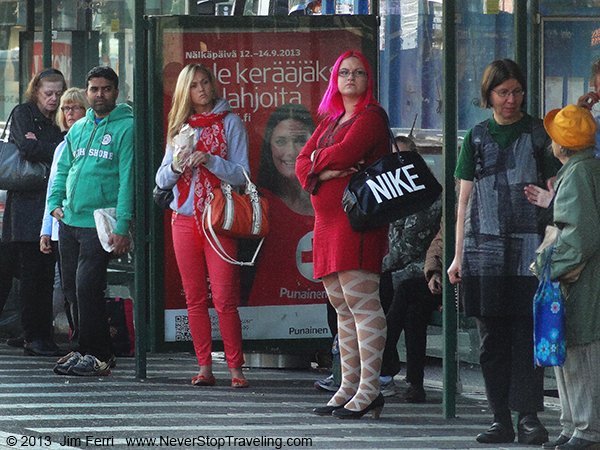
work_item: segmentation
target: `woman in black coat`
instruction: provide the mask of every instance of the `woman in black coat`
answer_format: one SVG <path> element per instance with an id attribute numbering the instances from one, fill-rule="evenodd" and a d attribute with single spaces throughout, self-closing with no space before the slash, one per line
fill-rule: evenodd
<path id="1" fill-rule="evenodd" d="M 17 259 L 17 267 L 20 277 L 19 300 L 20 298 L 25 355 L 53 356 L 59 351 L 53 339 L 52 296 L 55 260 L 54 255 L 41 253 L 39 247 L 39 235 L 45 204 L 46 186 L 36 190 L 8 191 L 2 229 L 2 242 L 12 243 Z M 66 87 L 65 79 L 61 72 L 55 69 L 47 69 L 35 75 L 30 82 L 25 94 L 27 101 L 17 106 L 14 110 L 10 126 L 9 140 L 18 146 L 21 157 L 32 162 L 44 162 L 50 167 L 56 146 L 63 140 L 63 134 L 55 122 L 55 116 L 58 109 L 60 98 Z"/>

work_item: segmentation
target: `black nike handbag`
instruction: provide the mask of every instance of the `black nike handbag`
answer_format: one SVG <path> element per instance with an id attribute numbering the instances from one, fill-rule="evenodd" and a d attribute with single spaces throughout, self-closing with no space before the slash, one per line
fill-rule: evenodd
<path id="1" fill-rule="evenodd" d="M 433 174 L 422 157 L 416 151 L 408 151 L 400 152 L 395 145 L 396 152 L 387 154 L 370 165 L 364 168 L 352 176 L 342 198 L 342 205 L 353 229 L 360 232 L 379 227 L 427 208 L 438 199 L 442 191 L 442 187 Z"/>

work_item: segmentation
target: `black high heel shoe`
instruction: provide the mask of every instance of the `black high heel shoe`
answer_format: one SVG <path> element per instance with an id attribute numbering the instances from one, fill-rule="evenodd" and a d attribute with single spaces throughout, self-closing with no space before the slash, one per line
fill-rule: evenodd
<path id="1" fill-rule="evenodd" d="M 323 416 L 327 416 L 332 415 L 333 412 L 344 407 L 345 404 L 337 406 L 331 406 L 327 405 L 322 407 L 318 407 L 314 408 L 312 412 L 317 415 Z"/>
<path id="2" fill-rule="evenodd" d="M 333 416 L 342 419 L 359 419 L 368 412 L 372 411 L 372 415 L 375 420 L 379 419 L 382 410 L 385 403 L 385 399 L 381 393 L 367 406 L 367 407 L 361 410 L 357 411 L 350 410 L 345 408 L 341 408 L 335 409 L 332 413 Z"/>

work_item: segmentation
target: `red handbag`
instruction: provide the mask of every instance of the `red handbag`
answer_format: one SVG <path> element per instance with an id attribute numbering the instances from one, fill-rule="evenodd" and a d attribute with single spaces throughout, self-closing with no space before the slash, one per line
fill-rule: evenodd
<path id="1" fill-rule="evenodd" d="M 264 238 L 269 233 L 269 223 L 268 219 L 269 209 L 268 201 L 259 195 L 257 188 L 251 181 L 248 174 L 244 171 L 247 183 L 243 194 L 234 190 L 230 184 L 222 182 L 220 189 L 216 189 L 211 193 L 203 213 L 203 231 L 209 243 L 218 254 L 225 260 L 233 264 L 242 265 L 253 265 Z M 261 239 L 252 261 L 248 262 L 237 261 L 225 252 L 218 239 L 219 235 L 242 239 Z"/>

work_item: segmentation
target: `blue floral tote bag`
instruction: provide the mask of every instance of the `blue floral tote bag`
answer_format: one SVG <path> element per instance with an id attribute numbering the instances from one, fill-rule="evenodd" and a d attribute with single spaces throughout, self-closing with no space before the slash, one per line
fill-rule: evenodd
<path id="1" fill-rule="evenodd" d="M 533 303 L 534 333 L 534 365 L 543 367 L 562 366 L 566 356 L 564 299 L 558 282 L 553 282 L 550 278 L 550 266 L 551 258 L 554 248 L 552 247 L 549 252 L 544 264 L 538 288 L 534 296 Z"/>

